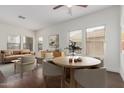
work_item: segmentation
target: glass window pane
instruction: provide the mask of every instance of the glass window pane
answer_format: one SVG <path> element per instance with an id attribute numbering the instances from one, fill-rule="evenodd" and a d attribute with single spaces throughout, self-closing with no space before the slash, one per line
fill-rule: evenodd
<path id="1" fill-rule="evenodd" d="M 97 26 L 99 27 L 95 27 L 86 29 L 86 53 L 88 56 L 99 57 L 100 57 L 100 58 L 104 56 L 104 48 L 105 34 L 105 27 L 103 26 Z"/>
<path id="2" fill-rule="evenodd" d="M 43 50 L 43 37 L 39 37 L 38 40 L 38 51 L 41 50 Z"/>
<path id="3" fill-rule="evenodd" d="M 82 31 L 81 30 L 78 30 L 70 32 L 69 36 L 70 34 L 69 38 L 70 36 L 69 43 L 69 53 L 71 54 L 75 54 L 76 55 L 81 54 L 82 42 Z"/>
<path id="4" fill-rule="evenodd" d="M 31 37 L 25 37 L 27 36 L 23 37 L 23 49 L 28 49 L 32 51 L 33 49 L 33 38 Z"/>
<path id="5" fill-rule="evenodd" d="M 7 49 L 20 49 L 20 36 L 12 35 L 10 36 L 8 36 L 7 47 Z"/>

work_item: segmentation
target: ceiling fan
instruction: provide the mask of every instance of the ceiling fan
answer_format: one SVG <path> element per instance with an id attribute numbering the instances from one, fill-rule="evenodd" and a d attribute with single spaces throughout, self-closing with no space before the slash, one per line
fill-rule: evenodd
<path id="1" fill-rule="evenodd" d="M 66 6 L 69 8 L 73 6 L 77 6 L 86 8 L 88 5 L 58 5 L 53 8 L 55 10 L 61 7 Z"/>
<path id="2" fill-rule="evenodd" d="M 60 8 L 64 6 L 66 6 L 67 7 L 69 11 L 68 12 L 71 16 L 72 14 L 72 8 L 71 10 L 72 6 L 77 6 L 85 8 L 89 5 L 58 5 L 54 7 L 53 6 L 53 10 L 59 9 Z"/>

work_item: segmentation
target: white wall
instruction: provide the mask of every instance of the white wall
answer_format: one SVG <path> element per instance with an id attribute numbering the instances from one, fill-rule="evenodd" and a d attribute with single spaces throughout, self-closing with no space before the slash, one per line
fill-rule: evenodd
<path id="1" fill-rule="evenodd" d="M 121 54 L 120 59 L 121 59 L 120 66 L 120 73 L 124 81 L 124 51 L 120 50 L 120 56 Z M 124 6 L 122 6 L 121 9 L 121 31 L 123 31 L 124 33 Z M 121 40 L 121 39 L 120 38 L 120 40 Z M 120 41 L 120 43 L 121 43 L 121 42 Z"/>
<path id="2" fill-rule="evenodd" d="M 21 40 L 23 36 L 27 36 L 32 37 L 35 39 L 34 34 L 35 33 L 29 30 L 14 26 L 9 24 L 3 23 L 1 21 L 0 26 L 0 50 L 3 49 L 7 49 L 7 39 L 9 35 L 20 35 L 21 36 Z M 21 42 L 21 47 L 22 49 L 23 45 Z M 34 39 L 34 43 L 35 45 L 35 41 Z M 35 48 L 35 47 L 34 46 L 34 48 Z"/>
<path id="3" fill-rule="evenodd" d="M 68 32 L 71 31 L 76 30 L 80 30 L 80 28 L 83 32 L 83 45 L 85 46 L 85 31 L 87 27 L 91 27 L 95 26 L 104 25 L 106 26 L 106 34 L 105 32 L 106 40 L 105 57 L 105 61 L 104 63 L 106 68 L 110 71 L 119 72 L 120 64 L 120 6 L 112 6 L 112 7 L 96 12 L 79 18 L 62 23 L 58 25 L 53 26 L 42 30 L 38 31 L 36 35 L 36 41 L 39 36 L 43 36 L 44 40 L 44 43 L 43 48 L 45 49 L 49 49 L 48 44 L 48 36 L 50 35 L 59 34 L 60 40 L 60 49 L 64 49 L 68 44 Z M 85 51 L 85 47 L 83 48 Z"/>

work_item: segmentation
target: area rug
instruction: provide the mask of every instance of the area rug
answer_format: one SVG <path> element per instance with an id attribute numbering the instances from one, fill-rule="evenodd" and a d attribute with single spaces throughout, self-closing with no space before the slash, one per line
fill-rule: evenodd
<path id="1" fill-rule="evenodd" d="M 14 63 L 8 63 L 6 64 L 0 64 L 0 70 L 3 75 L 6 79 L 11 76 L 15 75 L 14 70 Z M 43 66 L 42 65 L 42 64 L 39 64 L 38 68 Z M 36 63 L 34 64 L 35 66 L 36 69 Z M 18 74 L 17 72 L 16 74 Z"/>
<path id="2" fill-rule="evenodd" d="M 0 83 L 3 83 L 6 79 L 1 71 L 0 72 Z"/>
<path id="3" fill-rule="evenodd" d="M 14 75 L 14 63 L 9 63 L 7 64 L 0 64 L 0 70 L 4 76 L 4 77 L 8 78 L 10 76 Z"/>

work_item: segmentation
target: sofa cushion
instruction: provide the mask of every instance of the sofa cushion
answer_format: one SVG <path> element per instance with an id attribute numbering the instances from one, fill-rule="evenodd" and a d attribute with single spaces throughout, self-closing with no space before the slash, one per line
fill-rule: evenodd
<path id="1" fill-rule="evenodd" d="M 3 50 L 3 51 L 5 55 L 5 56 L 9 56 L 13 54 L 13 51 L 9 50 Z"/>
<path id="2" fill-rule="evenodd" d="M 30 54 L 30 50 L 28 49 L 23 49 L 22 51 L 21 49 L 21 54 Z"/>
<path id="3" fill-rule="evenodd" d="M 12 55 L 10 56 L 6 56 L 6 58 L 10 58 L 14 57 L 15 58 L 19 57 L 23 57 L 23 55 Z"/>
<path id="4" fill-rule="evenodd" d="M 23 56 L 29 56 L 33 54 L 31 54 L 23 54 Z"/>
<path id="5" fill-rule="evenodd" d="M 23 56 L 24 55 L 10 55 L 12 56 L 7 56 L 6 55 L 5 60 L 9 60 L 7 59 L 11 60 L 19 58 Z"/>
<path id="6" fill-rule="evenodd" d="M 21 54 L 21 50 L 14 50 L 13 53 L 13 55 L 17 55 Z"/>

